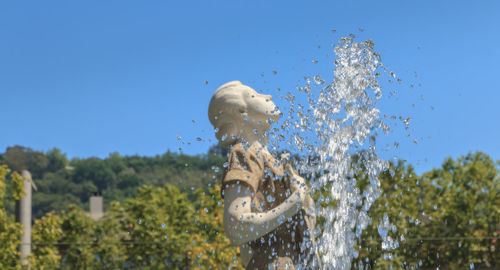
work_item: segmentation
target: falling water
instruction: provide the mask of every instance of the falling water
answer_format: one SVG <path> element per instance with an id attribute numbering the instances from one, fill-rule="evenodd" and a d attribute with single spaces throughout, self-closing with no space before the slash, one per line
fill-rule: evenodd
<path id="1" fill-rule="evenodd" d="M 351 38 L 341 38 L 334 49 L 336 57 L 332 83 L 328 83 L 319 75 L 306 79 L 306 86 L 296 87 L 300 92 L 288 94 L 285 98 L 290 104 L 288 115 L 280 129 L 275 128 L 271 133 L 275 150 L 283 141 L 294 146 L 301 157 L 296 164 L 301 173 L 310 179 L 311 192 L 321 194 L 317 203 L 317 215 L 323 217 L 324 221 L 317 230 L 319 240 L 315 249 L 321 262 L 316 261 L 311 268 L 336 269 L 349 269 L 353 258 L 358 256 L 355 244 L 371 220 L 367 213 L 374 201 L 381 195 L 380 184 L 378 177 L 379 173 L 387 168 L 387 163 L 377 156 L 376 139 L 380 132 L 387 133 L 390 128 L 382 122 L 376 103 L 382 96 L 382 90 L 377 81 L 378 71 L 382 66 L 379 55 L 374 51 L 374 43 L 370 40 L 358 43 Z M 354 177 L 354 156 L 358 157 L 362 164 L 364 176 L 369 179 L 370 185 L 360 190 Z M 386 249 L 394 248 L 398 244 L 385 233 L 393 227 L 388 220 L 378 227 L 383 241 L 382 247 Z M 308 104 L 299 104 L 296 98 L 299 94 L 305 94 Z"/>

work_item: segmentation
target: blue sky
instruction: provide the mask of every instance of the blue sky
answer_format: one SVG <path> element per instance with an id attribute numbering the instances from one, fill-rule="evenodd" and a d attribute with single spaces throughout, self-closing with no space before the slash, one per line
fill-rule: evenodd
<path id="1" fill-rule="evenodd" d="M 383 114 L 411 117 L 410 138 L 401 126 L 386 142 L 399 141 L 401 147 L 385 152 L 386 157 L 398 156 L 415 165 L 418 173 L 439 166 L 446 156 L 457 157 L 478 150 L 500 160 L 500 88 L 499 84 L 500 2 L 495 1 L 124 1 L 3 1 L 0 5 L 0 113 L 2 120 L 0 131 L 0 152 L 5 151 L 6 147 L 18 144 L 45 151 L 56 146 L 72 157 L 105 157 L 114 150 L 124 155 L 154 155 L 181 148 L 188 154 L 204 153 L 216 141 L 206 115 L 210 97 L 218 86 L 230 80 L 239 80 L 260 91 L 276 95 L 303 83 L 303 77 L 318 74 L 329 77 L 333 70 L 333 45 L 340 37 L 354 33 L 359 41 L 372 39 L 384 65 L 402 79 L 402 84 L 382 82 L 385 96 L 380 108 Z M 396 97 L 388 98 L 388 91 L 398 90 Z"/>

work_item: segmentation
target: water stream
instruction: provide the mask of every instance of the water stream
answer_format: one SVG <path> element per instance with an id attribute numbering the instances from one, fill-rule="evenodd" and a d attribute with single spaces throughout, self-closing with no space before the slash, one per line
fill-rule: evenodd
<path id="1" fill-rule="evenodd" d="M 359 239 L 362 232 L 371 221 L 367 213 L 374 201 L 381 195 L 380 184 L 378 177 L 379 173 L 387 168 L 387 162 L 378 157 L 376 141 L 378 136 L 389 131 L 388 125 L 384 124 L 377 108 L 377 102 L 382 96 L 382 90 L 377 80 L 380 70 L 383 66 L 371 40 L 357 42 L 351 37 L 339 39 L 334 49 L 336 57 L 333 69 L 333 81 L 328 82 L 318 75 L 306 79 L 305 85 L 297 87 L 296 93 L 289 93 L 285 98 L 289 104 L 288 117 L 279 128 L 274 128 L 271 132 L 271 148 L 278 149 L 280 144 L 285 143 L 300 155 L 295 161 L 295 167 L 310 180 L 311 192 L 318 195 L 316 211 L 323 221 L 319 225 L 316 232 L 320 237 L 314 250 L 319 254 L 320 262 L 316 261 L 310 268 L 337 269 L 350 269 L 352 259 L 358 256 L 355 244 Z M 387 221 L 380 224 L 379 231 L 383 241 L 382 248 L 389 249 L 397 247 L 397 242 L 386 234 L 393 226 Z M 354 157 L 360 161 L 364 175 L 371 183 L 361 191 L 354 177 Z M 298 99 L 299 94 L 305 96 L 306 104 L 299 104 Z"/>

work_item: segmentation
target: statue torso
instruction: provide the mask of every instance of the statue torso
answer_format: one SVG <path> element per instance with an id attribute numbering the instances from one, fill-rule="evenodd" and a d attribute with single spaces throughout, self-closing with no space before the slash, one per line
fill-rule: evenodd
<path id="1" fill-rule="evenodd" d="M 223 177 L 223 188 L 230 183 L 235 181 L 245 183 L 252 187 L 252 200 L 251 211 L 256 213 L 269 211 L 279 205 L 292 194 L 289 175 L 285 172 L 283 164 L 277 160 L 264 148 L 259 151 L 252 148 L 246 149 L 240 144 L 236 144 L 232 148 L 229 155 L 227 165 Z M 304 217 L 305 215 L 304 210 L 300 210 L 293 218 L 286 221 L 273 231 L 249 243 L 253 253 L 252 259 L 247 267 L 249 269 L 268 269 L 267 265 L 272 262 L 278 261 L 282 264 L 290 263 L 293 266 L 299 262 L 299 254 L 305 254 L 305 252 L 301 252 L 301 246 L 304 248 L 303 242 L 308 240 L 309 232 Z"/>

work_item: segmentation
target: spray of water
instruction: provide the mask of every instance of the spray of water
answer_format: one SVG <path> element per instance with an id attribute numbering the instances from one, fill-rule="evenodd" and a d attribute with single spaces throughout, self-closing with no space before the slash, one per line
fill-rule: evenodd
<path id="1" fill-rule="evenodd" d="M 389 128 L 381 119 L 376 103 L 382 96 L 381 88 L 377 81 L 378 71 L 382 66 L 379 55 L 374 51 L 374 43 L 370 40 L 358 43 L 351 38 L 341 38 L 334 49 L 336 57 L 332 83 L 328 83 L 318 75 L 306 79 L 306 85 L 296 88 L 307 97 L 308 105 L 298 104 L 296 94 L 288 93 L 285 98 L 290 104 L 288 115 L 280 129 L 276 128 L 271 133 L 275 150 L 284 142 L 289 146 L 294 146 L 301 157 L 296 162 L 296 166 L 303 175 L 307 175 L 310 180 L 311 192 L 319 195 L 317 207 L 317 215 L 322 217 L 323 221 L 317 230 L 319 237 L 315 250 L 320 259 L 315 261 L 311 268 L 336 269 L 350 269 L 352 259 L 358 256 L 355 244 L 370 221 L 367 213 L 373 203 L 381 194 L 378 176 L 381 171 L 386 169 L 388 164 L 377 156 L 376 139 L 380 132 L 387 133 Z M 354 155 L 361 160 L 364 176 L 369 179 L 370 185 L 360 190 L 354 177 L 353 160 Z M 392 227 L 388 222 L 379 229 L 383 241 L 383 247 L 390 249 L 397 245 L 385 232 Z"/>

